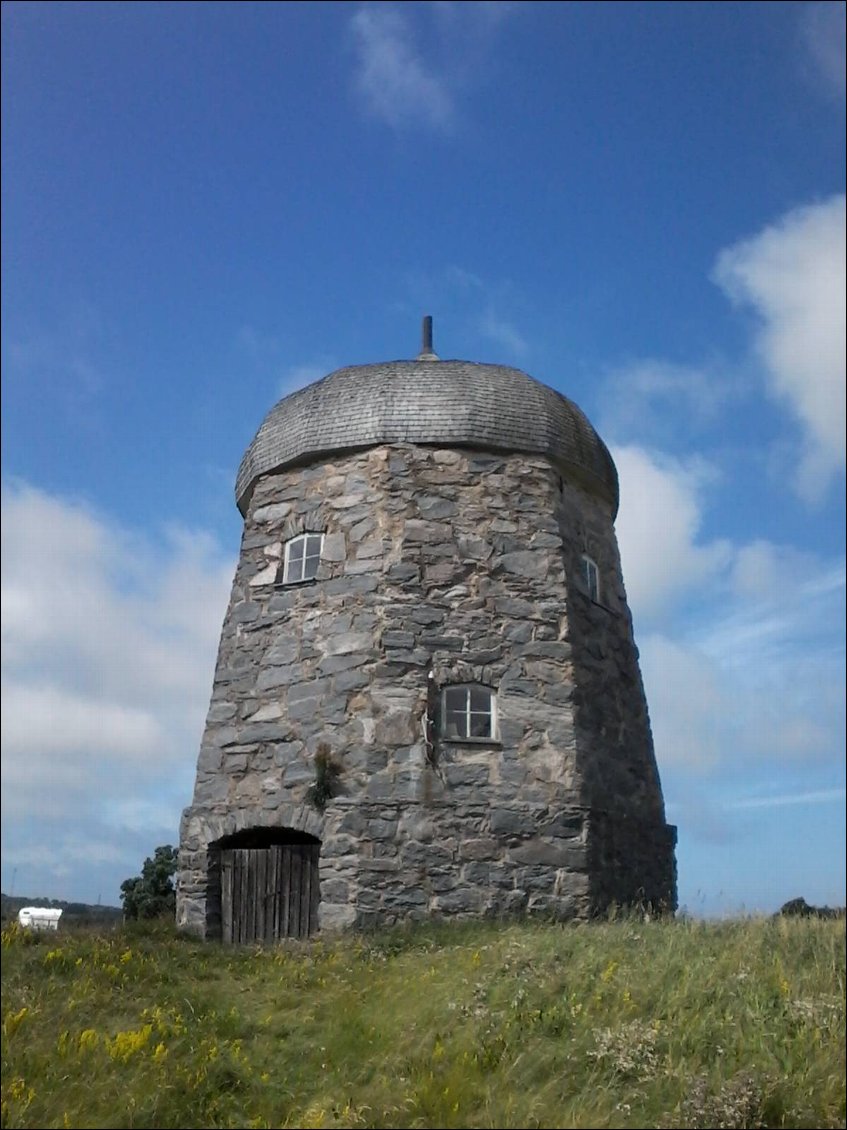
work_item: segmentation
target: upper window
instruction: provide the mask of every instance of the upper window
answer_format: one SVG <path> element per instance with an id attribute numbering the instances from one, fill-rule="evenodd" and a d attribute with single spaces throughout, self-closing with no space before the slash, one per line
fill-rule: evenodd
<path id="1" fill-rule="evenodd" d="M 324 537 L 323 533 L 305 533 L 294 538 L 286 543 L 283 567 L 282 582 L 286 584 L 297 583 L 314 579 L 319 566 Z"/>
<path id="2" fill-rule="evenodd" d="M 441 711 L 441 736 L 448 740 L 492 741 L 497 739 L 497 705 L 496 694 L 489 688 L 477 685 L 458 685 L 446 687 L 442 692 Z"/>
<path id="3" fill-rule="evenodd" d="M 581 559 L 584 585 L 587 592 L 592 601 L 599 603 L 600 599 L 600 583 L 599 570 L 595 561 L 587 555 L 583 555 Z"/>

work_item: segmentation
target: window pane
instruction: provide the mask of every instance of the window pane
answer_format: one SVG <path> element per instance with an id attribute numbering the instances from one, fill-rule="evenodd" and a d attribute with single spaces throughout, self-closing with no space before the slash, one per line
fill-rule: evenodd
<path id="1" fill-rule="evenodd" d="M 304 559 L 303 566 L 303 579 L 313 579 L 316 575 L 320 561 L 320 555 L 315 556 L 309 556 Z"/>
<path id="2" fill-rule="evenodd" d="M 469 692 L 470 696 L 470 708 L 472 712 L 479 712 L 490 713 L 491 692 L 487 688 L 479 687 L 472 687 Z"/>
<path id="3" fill-rule="evenodd" d="M 461 738 L 467 736 L 466 729 L 466 716 L 465 712 L 448 710 L 445 716 L 445 736 L 449 738 Z"/>
<path id="4" fill-rule="evenodd" d="M 449 713 L 455 711 L 464 712 L 466 708 L 467 696 L 466 688 L 462 687 L 452 687 L 445 690 L 444 695 L 445 707 Z"/>
<path id="5" fill-rule="evenodd" d="M 470 715 L 470 736 L 477 737 L 491 737 L 491 718 L 490 714 L 475 714 Z"/>
<path id="6" fill-rule="evenodd" d="M 284 578 L 284 583 L 295 583 L 316 578 L 319 566 L 324 534 L 302 534 L 290 540 L 286 546 Z"/>
<path id="7" fill-rule="evenodd" d="M 591 599 L 595 601 L 599 600 L 599 575 L 596 563 L 589 557 L 583 556 L 582 561 L 583 571 L 586 590 Z"/>
<path id="8" fill-rule="evenodd" d="M 440 734 L 445 738 L 455 740 L 494 740 L 496 729 L 496 696 L 489 687 L 468 684 L 442 688 Z"/>

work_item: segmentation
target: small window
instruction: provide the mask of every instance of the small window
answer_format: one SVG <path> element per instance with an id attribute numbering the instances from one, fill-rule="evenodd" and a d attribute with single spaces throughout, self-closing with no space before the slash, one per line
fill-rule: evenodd
<path id="1" fill-rule="evenodd" d="M 292 539 L 286 543 L 282 579 L 283 584 L 291 584 L 315 579 L 320 561 L 324 535 L 320 533 L 306 533 Z"/>
<path id="2" fill-rule="evenodd" d="M 441 736 L 448 740 L 467 741 L 490 741 L 497 740 L 497 714 L 495 693 L 487 687 L 474 685 L 449 686 L 442 691 L 441 712 Z"/>
<path id="3" fill-rule="evenodd" d="M 598 604 L 600 599 L 600 589 L 599 570 L 595 561 L 587 555 L 582 555 L 582 559 L 583 578 L 586 591 L 592 601 Z"/>

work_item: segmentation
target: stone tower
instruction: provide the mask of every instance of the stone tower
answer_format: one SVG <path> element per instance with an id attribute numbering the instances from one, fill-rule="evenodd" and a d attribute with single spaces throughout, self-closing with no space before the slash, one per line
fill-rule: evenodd
<path id="1" fill-rule="evenodd" d="M 223 629 L 192 804 L 182 816 L 177 923 L 197 935 L 229 941 L 265 940 L 430 916 L 536 913 L 562 919 L 589 916 L 617 904 L 676 908 L 675 829 L 667 824 L 613 524 L 618 504 L 617 474 L 608 450 L 576 404 L 516 368 L 438 358 L 432 351 L 431 321 L 424 319 L 424 348 L 417 359 L 343 368 L 280 401 L 267 415 L 241 462 L 235 492 L 244 523 L 241 551 Z"/>

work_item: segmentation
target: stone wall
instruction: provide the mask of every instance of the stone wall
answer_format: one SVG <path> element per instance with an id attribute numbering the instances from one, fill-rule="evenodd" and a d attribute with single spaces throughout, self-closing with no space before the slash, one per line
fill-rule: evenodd
<path id="1" fill-rule="evenodd" d="M 223 631 L 192 806 L 183 814 L 177 920 L 195 933 L 213 935 L 215 846 L 224 836 L 257 827 L 289 828 L 321 839 L 321 927 L 332 928 L 443 914 L 503 914 L 526 910 L 563 917 L 586 916 L 613 900 L 674 901 L 673 836 L 667 828 L 608 501 L 565 481 L 547 457 L 391 445 L 265 476 L 257 482 L 245 521 L 242 548 Z M 434 691 L 452 682 L 483 683 L 498 692 L 499 741 L 435 741 L 425 726 Z M 288 587 L 277 583 L 286 540 L 308 530 L 326 532 L 317 579 Z M 308 800 L 320 751 L 339 766 L 338 789 L 322 813 Z M 581 556 L 587 552 L 599 564 L 602 585 L 599 603 L 589 599 L 581 579 Z M 592 869 L 620 868 L 608 829 L 626 825 L 626 864 L 617 878 L 593 875 Z"/>

